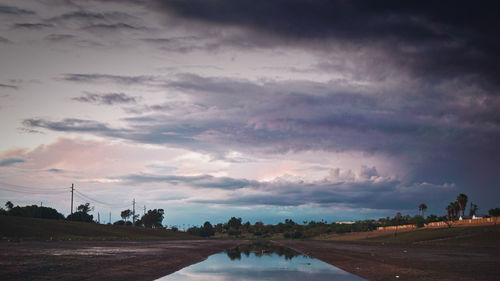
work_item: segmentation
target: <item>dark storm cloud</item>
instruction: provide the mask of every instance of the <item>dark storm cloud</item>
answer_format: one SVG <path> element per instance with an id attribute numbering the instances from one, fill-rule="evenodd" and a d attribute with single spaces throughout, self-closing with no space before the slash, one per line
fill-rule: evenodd
<path id="1" fill-rule="evenodd" d="M 116 11 L 112 12 L 93 12 L 82 9 L 66 13 L 45 20 L 46 23 L 60 25 L 68 26 L 94 32 L 105 32 L 123 30 L 142 30 L 145 28 L 137 26 L 137 24 L 140 20 L 133 16 L 126 13 Z"/>
<path id="2" fill-rule="evenodd" d="M 5 88 L 14 89 L 18 89 L 18 86 L 14 85 L 4 84 L 0 84 L 0 88 Z"/>
<path id="3" fill-rule="evenodd" d="M 367 7 L 371 4 L 360 1 L 299 1 L 295 0 L 289 1 L 228 1 L 224 0 L 206 1 L 184 1 L 157 1 L 169 13 L 186 19 L 217 24 L 224 26 L 234 26 L 256 30 L 278 36 L 300 39 L 332 37 L 341 37 L 352 39 L 369 37 L 374 38 L 400 36 L 432 39 L 440 36 L 439 35 L 404 16 L 404 11 L 398 11 L 397 7 L 377 10 L 375 4 L 373 8 Z M 396 16 L 402 12 L 402 16 Z"/>
<path id="4" fill-rule="evenodd" d="M 196 28 L 209 29 L 212 24 L 215 30 L 227 27 L 237 37 L 249 45 L 255 42 L 279 46 L 305 46 L 309 48 L 323 48 L 327 53 L 331 50 L 329 42 L 351 50 L 372 50 L 377 49 L 383 53 L 383 61 L 392 61 L 399 67 L 412 70 L 413 74 L 421 76 L 430 82 L 434 79 L 450 78 L 458 76 L 479 75 L 495 84 L 500 70 L 500 57 L 498 53 L 500 41 L 496 33 L 500 22 L 497 12 L 500 4 L 493 1 L 485 2 L 447 1 L 423 1 L 413 2 L 393 1 L 375 2 L 366 0 L 352 1 L 328 1 L 280 0 L 276 1 L 254 0 L 233 1 L 227 0 L 200 0 L 190 1 L 156 0 L 157 5 L 167 13 L 166 19 L 175 17 L 177 21 L 184 20 L 187 27 L 199 22 Z M 238 29 L 244 31 L 245 37 L 238 33 Z M 229 40 L 225 36 L 222 41 Z"/>
<path id="5" fill-rule="evenodd" d="M 127 104 L 132 104 L 136 103 L 136 99 L 123 93 L 112 93 L 104 94 L 86 93 L 85 95 L 78 97 L 73 98 L 73 100 L 81 102 L 90 103 L 101 105 Z"/>
<path id="6" fill-rule="evenodd" d="M 122 76 L 118 75 L 98 74 L 74 74 L 70 73 L 63 75 L 62 79 L 68 81 L 72 82 L 87 83 L 109 83 L 122 84 L 133 85 L 131 84 L 147 85 L 151 84 L 157 80 L 153 76 Z"/>
<path id="7" fill-rule="evenodd" d="M 399 208 L 404 204 L 399 202 L 389 203 L 385 199 L 391 194 L 399 193 L 400 182 L 388 179 L 378 180 L 376 182 L 365 179 L 360 182 L 333 182 L 326 180 L 311 183 L 279 181 L 271 182 L 264 182 L 242 179 L 235 179 L 227 177 L 214 177 L 209 175 L 193 176 L 171 176 L 141 174 L 127 176 L 120 178 L 130 184 L 157 183 L 164 183 L 199 188 L 231 190 L 237 191 L 226 199 L 216 200 L 198 200 L 199 203 L 215 203 L 219 204 L 293 206 L 298 206 L 308 204 L 331 205 L 341 203 L 348 204 L 354 207 L 383 208 L 381 204 L 385 204 L 385 208 Z M 238 192 L 242 187 L 252 192 Z M 373 176 L 373 170 L 368 169 Z"/>
<path id="8" fill-rule="evenodd" d="M 51 169 L 47 169 L 46 171 L 52 173 L 62 173 L 66 171 L 62 169 L 53 168 L 49 168 Z"/>
<path id="9" fill-rule="evenodd" d="M 83 29 L 94 32 L 99 32 L 103 31 L 108 32 L 112 31 L 131 30 L 142 30 L 145 28 L 131 25 L 126 23 L 114 23 L 112 24 L 96 24 L 90 25 L 83 27 Z"/>
<path id="10" fill-rule="evenodd" d="M 14 24 L 13 27 L 19 29 L 31 29 L 36 30 L 53 27 L 53 25 L 52 24 L 40 23 L 17 23 L 19 24 Z"/>
<path id="11" fill-rule="evenodd" d="M 200 123 L 195 125 L 179 122 L 170 122 L 164 119 L 147 118 L 131 118 L 127 119 L 131 125 L 127 128 L 113 128 L 106 124 L 96 121 L 70 118 L 59 121 L 54 121 L 43 119 L 33 119 L 25 119 L 23 122 L 24 127 L 28 129 L 45 129 L 62 132 L 88 133 L 100 136 L 104 136 L 132 141 L 140 143 L 153 144 L 168 144 L 183 147 L 190 147 L 196 150 L 208 150 L 207 145 L 198 142 L 194 137 L 204 130 Z"/>
<path id="12" fill-rule="evenodd" d="M 243 179 L 235 179 L 227 177 L 214 177 L 209 175 L 191 176 L 173 176 L 175 175 L 168 176 L 142 174 L 138 175 L 131 175 L 121 178 L 131 184 L 146 183 L 166 183 L 174 185 L 186 185 L 194 187 L 213 189 L 220 189 L 233 190 L 248 187 L 254 187 L 259 185 L 258 181 L 254 181 Z"/>
<path id="13" fill-rule="evenodd" d="M 104 23 L 108 23 L 111 21 L 121 21 L 125 20 L 134 19 L 131 15 L 125 13 L 119 12 L 112 12 L 98 13 L 82 10 L 78 10 L 80 11 L 75 11 L 67 13 L 54 17 L 47 19 L 48 22 L 61 22 L 74 21 L 90 23 L 94 23 L 99 22 Z"/>
<path id="14" fill-rule="evenodd" d="M 0 160 L 0 167 L 10 166 L 17 163 L 21 163 L 25 162 L 25 160 L 21 158 L 5 158 Z"/>
<path id="15" fill-rule="evenodd" d="M 0 5 L 0 14 L 15 15 L 32 15 L 36 13 L 33 11 L 15 7 L 13 6 Z"/>
<path id="16" fill-rule="evenodd" d="M 72 132 L 85 132 L 97 134 L 104 134 L 112 136 L 117 134 L 121 131 L 110 128 L 106 124 L 95 121 L 70 118 L 55 122 L 43 119 L 26 119 L 22 122 L 24 126 L 30 128 L 42 128 L 51 130 L 55 131 Z"/>
<path id="17" fill-rule="evenodd" d="M 275 154 L 308 150 L 331 151 L 359 151 L 395 157 L 411 170 L 405 177 L 405 182 L 396 185 L 410 186 L 414 183 L 430 182 L 439 183 L 456 183 L 455 192 L 464 191 L 472 198 L 479 198 L 491 205 L 499 191 L 494 188 L 500 179 L 495 167 L 500 160 L 500 109 L 500 98 L 489 92 L 478 88 L 467 80 L 459 80 L 434 86 L 426 83 L 398 84 L 380 90 L 377 86 L 357 87 L 343 86 L 335 80 L 327 82 L 299 81 L 254 81 L 224 77 L 204 77 L 192 74 L 180 74 L 172 76 L 122 76 L 102 74 L 68 74 L 63 77 L 68 81 L 88 84 L 103 83 L 152 87 L 161 90 L 175 91 L 176 96 L 183 95 L 190 103 L 170 101 L 155 105 L 131 105 L 129 111 L 138 114 L 154 112 L 158 113 L 124 119 L 127 129 L 115 129 L 99 122 L 88 120 L 76 122 L 65 120 L 59 122 L 46 120 L 24 121 L 27 127 L 33 129 L 42 128 L 58 131 L 81 132 L 123 139 L 141 143 L 172 145 L 206 153 L 222 158 L 227 150 Z M 395 195 L 397 206 L 403 206 L 403 202 L 415 204 L 418 197 L 405 197 L 406 192 L 400 192 Z M 293 204 L 294 198 L 291 194 L 282 204 Z M 312 202 L 319 203 L 321 196 L 311 198 Z M 376 197 L 391 200 L 389 193 L 386 197 Z M 326 198 L 335 198 L 336 194 L 332 194 Z M 374 171 L 366 171 L 367 176 Z M 243 201 L 251 199 L 239 198 Z"/>
<path id="18" fill-rule="evenodd" d="M 495 132 L 500 126 L 496 109 L 499 103 L 496 98 L 491 98 L 487 104 L 482 102 L 480 107 L 471 107 L 467 104 L 461 105 L 452 100 L 440 100 L 433 106 L 433 97 L 421 96 L 409 101 L 401 100 L 398 104 L 394 104 L 395 97 L 391 95 L 374 97 L 370 94 L 335 90 L 335 83 L 316 83 L 305 81 L 267 82 L 263 84 L 257 84 L 246 80 L 197 76 L 192 74 L 182 74 L 173 78 L 141 76 L 120 76 L 96 74 L 67 74 L 64 80 L 89 83 L 102 82 L 110 82 L 118 84 L 144 85 L 171 88 L 190 96 L 191 103 L 187 105 L 177 103 L 143 106 L 129 109 L 128 112 L 144 113 L 150 111 L 196 112 L 209 114 L 213 112 L 213 116 L 199 120 L 177 120 L 171 116 L 154 115 L 149 118 L 147 123 L 141 123 L 131 118 L 126 121 L 134 123 L 143 141 L 153 140 L 157 143 L 170 138 L 161 138 L 161 131 L 175 132 L 177 136 L 191 138 L 209 131 L 213 140 L 240 146 L 272 147 L 280 151 L 309 149 L 383 151 L 394 153 L 404 152 L 410 146 L 417 150 L 448 146 L 458 147 L 467 143 L 473 146 L 476 139 L 497 139 Z M 246 109 L 238 114 L 235 109 Z M 467 124 L 474 119 L 474 126 Z M 171 126 L 176 122 L 183 126 Z"/>
<path id="19" fill-rule="evenodd" d="M 194 36 L 181 36 L 183 37 L 159 38 L 148 38 L 142 39 L 142 41 L 153 45 L 161 50 L 173 52 L 186 53 L 201 50 L 205 50 L 209 49 L 204 39 L 200 37 Z"/>
<path id="20" fill-rule="evenodd" d="M 66 41 L 75 38 L 75 36 L 68 34 L 50 34 L 45 37 L 45 40 L 52 42 L 57 42 Z"/>
<path id="21" fill-rule="evenodd" d="M 13 42 L 8 39 L 0 36 L 0 43 L 11 43 Z"/>
<path id="22" fill-rule="evenodd" d="M 315 1 L 293 0 L 280 0 L 276 1 L 254 0 L 233 1 L 227 0 L 200 0 L 190 1 L 158 0 L 157 3 L 168 13 L 185 19 L 227 26 L 236 26 L 267 33 L 278 36 L 296 39 L 321 38 L 327 37 L 365 40 L 394 39 L 412 42 L 421 42 L 430 41 L 447 42 L 454 33 L 458 36 L 475 36 L 467 32 L 484 32 L 488 33 L 496 30 L 499 22 L 496 12 L 499 6 L 496 2 L 474 3 L 463 1 L 421 1 L 413 3 L 394 1 L 375 2 L 366 0 L 352 1 L 337 1 L 323 0 Z M 450 31 L 444 32 L 446 26 Z M 458 28 L 462 28 L 462 32 L 458 32 Z"/>
<path id="23" fill-rule="evenodd" d="M 412 210 L 419 200 L 424 200 L 431 206 L 436 205 L 450 197 L 456 192 L 454 185 L 447 184 L 439 185 L 424 183 L 414 183 L 407 186 L 396 180 L 376 177 L 369 179 L 363 179 L 355 181 L 336 181 L 324 180 L 313 182 L 289 182 L 285 181 L 257 182 L 247 186 L 235 185 L 231 188 L 227 187 L 221 188 L 233 191 L 223 199 L 204 199 L 190 200 L 197 203 L 249 206 L 263 205 L 276 206 L 301 206 L 313 204 L 326 207 L 340 205 L 351 208 L 385 209 L 396 210 Z M 197 186 L 187 179 L 181 183 L 188 186 L 207 188 L 204 186 Z M 152 180 L 146 182 L 163 182 L 160 177 L 157 181 L 153 175 Z M 429 192 L 433 193 L 433 198 L 428 197 Z M 238 189 L 247 188 L 244 192 Z"/>

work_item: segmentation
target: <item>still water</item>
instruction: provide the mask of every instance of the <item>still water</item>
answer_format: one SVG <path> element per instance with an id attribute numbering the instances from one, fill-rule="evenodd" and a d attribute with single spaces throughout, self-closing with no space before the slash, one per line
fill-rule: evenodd
<path id="1" fill-rule="evenodd" d="M 364 280 L 364 279 L 321 261 L 298 253 L 288 248 L 280 247 L 273 244 L 253 244 L 239 245 L 241 246 L 208 257 L 205 261 L 192 265 L 157 280 L 173 280 L 204 281 L 208 280 L 221 281 L 239 280 L 243 281 L 256 280 L 340 280 Z"/>

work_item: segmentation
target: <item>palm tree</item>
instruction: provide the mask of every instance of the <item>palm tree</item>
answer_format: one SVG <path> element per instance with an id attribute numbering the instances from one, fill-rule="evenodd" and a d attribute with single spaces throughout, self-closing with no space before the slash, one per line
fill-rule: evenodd
<path id="1" fill-rule="evenodd" d="M 421 203 L 418 207 L 422 214 L 422 217 L 424 217 L 424 213 L 427 208 L 426 204 L 425 203 Z"/>
<path id="2" fill-rule="evenodd" d="M 456 202 L 452 202 L 453 210 L 454 210 L 453 215 L 456 219 L 459 215 L 460 207 L 459 203 L 455 201 Z"/>
<path id="3" fill-rule="evenodd" d="M 459 207 L 462 212 L 462 216 L 463 218 L 466 207 L 468 199 L 467 195 L 466 195 L 462 193 L 458 195 L 456 200 L 458 201 Z"/>
<path id="4" fill-rule="evenodd" d="M 475 203 L 474 205 L 471 201 L 470 206 L 470 215 L 471 217 L 475 216 L 479 208 L 478 207 Z"/>
<path id="5" fill-rule="evenodd" d="M 454 210 L 453 203 L 451 203 L 446 207 L 448 220 L 452 218 L 454 216 L 453 212 L 454 214 Z"/>

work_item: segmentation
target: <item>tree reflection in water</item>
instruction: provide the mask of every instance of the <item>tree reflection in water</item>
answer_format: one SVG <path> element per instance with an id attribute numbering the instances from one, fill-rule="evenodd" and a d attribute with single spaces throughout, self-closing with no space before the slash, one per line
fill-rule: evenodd
<path id="1" fill-rule="evenodd" d="M 261 257 L 264 255 L 269 255 L 276 254 L 281 257 L 285 257 L 285 260 L 290 260 L 297 256 L 303 256 L 303 255 L 289 248 L 283 247 L 267 241 L 256 241 L 254 242 L 242 244 L 234 248 L 226 250 L 227 256 L 232 260 L 241 260 L 241 256 L 242 252 L 248 258 L 252 252 L 256 257 Z"/>
<path id="2" fill-rule="evenodd" d="M 271 241 L 258 241 L 251 243 L 246 243 L 221 253 L 215 254 L 209 257 L 204 261 L 184 268 L 170 275 L 164 277 L 158 280 L 181 281 L 204 281 L 208 280 L 227 281 L 241 280 L 250 281 L 275 280 L 276 281 L 322 281 L 327 280 L 358 281 L 363 279 L 324 262 L 301 254 L 293 250 L 279 246 Z"/>

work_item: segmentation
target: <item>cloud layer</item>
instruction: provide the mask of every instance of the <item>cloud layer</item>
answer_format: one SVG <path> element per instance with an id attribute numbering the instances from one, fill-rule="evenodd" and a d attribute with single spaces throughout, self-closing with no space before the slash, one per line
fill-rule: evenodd
<path id="1" fill-rule="evenodd" d="M 365 0 L 347 1 L 256 0 L 132 1 L 51 1 L 18 3 L 8 1 L 0 7 L 0 44 L 7 68 L 0 75 L 2 129 L 6 136 L 0 140 L 0 178 L 27 184 L 42 181 L 62 183 L 78 180 L 93 187 L 92 191 L 113 200 L 113 190 L 128 190 L 119 196 L 141 194 L 155 204 L 168 202 L 189 213 L 195 209 L 221 214 L 218 208 L 271 208 L 277 218 L 279 208 L 290 208 L 290 215 L 297 215 L 302 208 L 313 208 L 317 214 L 328 208 L 370 216 L 415 210 L 419 203 L 426 202 L 431 212 L 442 213 L 445 205 L 463 191 L 484 210 L 498 204 L 500 175 L 495 171 L 500 158 L 500 87 L 497 77 L 500 73 L 497 4 L 448 1 L 408 3 L 397 1 L 374 2 Z M 32 65 L 29 71 L 19 66 Z"/>

